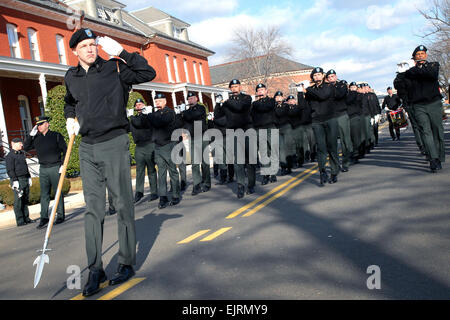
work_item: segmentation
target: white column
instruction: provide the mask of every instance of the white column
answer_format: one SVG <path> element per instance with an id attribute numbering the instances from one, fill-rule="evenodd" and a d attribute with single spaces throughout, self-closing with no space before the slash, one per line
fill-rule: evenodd
<path id="1" fill-rule="evenodd" d="M 6 123 L 5 119 L 3 106 L 2 102 L 1 91 L 0 94 L 0 124 L 1 138 L 3 145 L 4 145 L 8 146 L 9 142 L 8 137 Z"/>
<path id="2" fill-rule="evenodd" d="M 151 93 L 153 101 L 153 104 L 156 96 L 156 91 L 154 90 L 152 90 Z M 155 107 L 154 105 L 153 107 Z"/>
<path id="3" fill-rule="evenodd" d="M 213 108 L 214 111 L 216 104 L 216 100 L 215 102 L 216 98 L 216 93 L 211 93 L 211 96 Z"/>
<path id="4" fill-rule="evenodd" d="M 199 91 L 199 100 L 202 104 L 203 102 L 203 98 L 202 91 Z"/>
<path id="5" fill-rule="evenodd" d="M 176 97 L 176 96 L 175 92 L 171 92 L 173 93 L 170 95 L 172 95 L 173 107 L 176 107 L 177 106 Z"/>
<path id="6" fill-rule="evenodd" d="M 185 87 L 183 91 L 184 101 L 184 102 L 187 106 L 187 97 L 188 91 L 187 93 L 187 88 Z"/>
<path id="7" fill-rule="evenodd" d="M 45 74 L 41 73 L 39 77 L 39 82 L 41 90 L 42 100 L 43 98 L 44 110 L 46 106 L 47 94 L 47 90 L 46 83 Z"/>

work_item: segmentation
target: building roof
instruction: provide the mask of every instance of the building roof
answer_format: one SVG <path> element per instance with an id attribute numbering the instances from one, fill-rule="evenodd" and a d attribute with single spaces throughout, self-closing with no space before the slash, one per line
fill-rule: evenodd
<path id="1" fill-rule="evenodd" d="M 267 61 L 268 55 L 255 57 L 257 64 L 257 68 L 250 67 L 253 63 L 248 59 L 240 60 L 226 63 L 214 66 L 210 66 L 210 72 L 212 83 L 217 84 L 227 83 L 232 79 L 236 78 L 241 80 L 251 78 L 263 76 L 262 70 L 267 70 L 264 66 Z M 293 72 L 313 70 L 312 66 L 307 65 L 290 60 L 277 55 L 274 55 L 269 67 L 268 74 L 273 74 Z M 256 70 L 262 71 L 260 73 Z"/>
<path id="2" fill-rule="evenodd" d="M 163 11 L 154 7 L 150 6 L 148 7 L 132 11 L 129 12 L 144 22 L 148 24 L 166 19 L 171 19 L 183 24 L 187 27 L 191 25 Z"/>

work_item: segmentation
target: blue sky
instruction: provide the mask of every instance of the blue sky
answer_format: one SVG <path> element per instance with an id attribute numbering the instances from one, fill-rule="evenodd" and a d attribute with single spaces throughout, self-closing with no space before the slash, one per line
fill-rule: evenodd
<path id="1" fill-rule="evenodd" d="M 175 0 L 118 0 L 127 5 L 128 12 L 152 5 L 190 24 L 189 33 L 190 39 L 216 52 L 209 60 L 211 65 L 219 64 L 226 61 L 228 48 L 232 39 L 233 29 L 246 26 L 264 27 L 270 24 L 280 26 L 284 38 L 294 49 L 292 60 L 313 66 L 320 66 L 327 70 L 331 68 L 336 70 L 339 78 L 349 81 L 366 81 L 377 90 L 384 92 L 387 86 L 392 86 L 392 81 L 395 76 L 397 62 L 408 59 L 416 46 L 427 42 L 419 36 L 426 26 L 426 22 L 417 9 L 426 7 L 428 2 L 424 0 L 397 0 L 393 1 L 375 0 L 346 1 L 340 0 L 303 0 L 297 1 L 285 0 L 271 1 L 267 0 L 251 1 L 225 0 L 191 0 L 187 2 Z"/>

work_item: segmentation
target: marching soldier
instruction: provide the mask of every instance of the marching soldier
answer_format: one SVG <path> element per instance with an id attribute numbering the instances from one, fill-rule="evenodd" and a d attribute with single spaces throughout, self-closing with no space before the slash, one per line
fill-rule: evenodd
<path id="1" fill-rule="evenodd" d="M 282 91 L 277 91 L 274 96 L 276 102 L 275 113 L 275 117 L 278 130 L 279 128 L 280 146 L 280 160 L 281 172 L 280 172 L 282 176 L 290 174 L 292 172 L 293 156 L 295 154 L 294 147 L 292 127 L 289 121 L 289 106 L 284 102 L 283 95 Z"/>
<path id="2" fill-rule="evenodd" d="M 49 117 L 41 116 L 37 118 L 35 126 L 25 140 L 24 147 L 24 151 L 36 150 L 40 166 L 39 170 L 40 192 L 40 203 L 41 207 L 40 216 L 40 222 L 36 229 L 42 229 L 48 224 L 49 218 L 49 207 L 52 188 L 56 192 L 58 186 L 60 175 L 60 170 L 67 150 L 67 146 L 63 136 L 58 132 L 49 130 Z M 57 209 L 57 218 L 54 224 L 59 224 L 65 221 L 64 202 L 64 198 L 62 192 Z"/>
<path id="3" fill-rule="evenodd" d="M 345 80 L 341 81 L 338 81 L 336 71 L 332 69 L 326 73 L 326 81 L 331 84 L 335 87 L 334 106 L 334 110 L 336 119 L 338 123 L 339 129 L 339 135 L 341 144 L 342 152 L 342 165 L 341 172 L 348 172 L 349 168 L 350 161 L 353 151 L 353 145 L 351 140 L 350 127 L 350 120 L 347 112 L 347 108 L 346 99 L 348 91 L 347 83 Z"/>
<path id="4" fill-rule="evenodd" d="M 400 128 L 396 125 L 394 129 L 394 125 L 391 118 L 389 114 L 390 111 L 395 111 L 400 107 L 401 103 L 401 101 L 397 94 L 393 94 L 393 91 L 391 87 L 388 87 L 387 90 L 388 95 L 384 98 L 382 105 L 382 109 L 387 111 L 386 112 L 386 116 L 389 123 L 389 129 L 391 137 L 393 141 L 398 140 L 400 140 Z M 394 130 L 395 128 L 395 132 L 394 134 Z"/>
<path id="5" fill-rule="evenodd" d="M 245 131 L 251 127 L 251 118 L 250 114 L 252 99 L 249 95 L 241 93 L 241 84 L 239 80 L 234 79 L 228 84 L 232 94 L 229 99 L 225 102 L 223 107 L 226 119 L 226 125 L 227 129 L 241 129 Z M 247 189 L 247 194 L 251 194 L 255 192 L 256 174 L 256 164 L 249 164 L 249 138 L 246 136 L 244 141 L 235 136 L 234 143 L 234 165 L 237 183 L 237 198 L 243 198 L 245 193 L 245 186 L 246 174 L 245 169 L 247 169 L 248 182 Z M 238 158 L 238 154 L 245 154 L 245 162 L 241 164 Z"/>
<path id="6" fill-rule="evenodd" d="M 353 150 L 350 160 L 353 165 L 359 162 L 358 158 L 359 159 L 361 147 L 361 123 L 362 105 L 358 101 L 358 96 L 361 94 L 357 92 L 357 85 L 355 82 L 351 82 L 349 86 L 349 91 L 346 98 L 347 110 L 348 115 L 350 120 L 350 131 Z"/>
<path id="7" fill-rule="evenodd" d="M 222 101 L 223 98 L 222 95 L 217 95 L 218 102 L 217 103 L 214 110 L 214 127 L 222 132 L 223 139 L 222 143 L 223 147 L 223 160 L 221 164 L 218 164 L 219 176 L 219 182 L 216 184 L 221 185 L 233 182 L 234 172 L 234 164 L 227 164 L 226 157 L 226 130 L 227 120 L 226 115 L 224 109 L 224 104 Z"/>
<path id="8" fill-rule="evenodd" d="M 415 114 L 419 129 L 422 134 L 424 146 L 430 158 L 430 170 L 434 173 L 438 170 L 442 169 L 442 162 L 445 162 L 445 153 L 444 132 L 442 120 L 442 103 L 438 80 L 440 66 L 438 62 L 428 62 L 427 48 L 422 45 L 416 48 L 412 54 L 415 64 L 415 66 L 406 71 L 400 70 L 398 77 L 404 77 L 410 81 L 406 84 L 408 91 L 408 102 L 411 104 Z"/>
<path id="9" fill-rule="evenodd" d="M 190 134 L 190 143 L 193 185 L 192 195 L 194 196 L 200 193 L 209 191 L 211 187 L 211 181 L 209 159 L 203 159 L 203 151 L 208 148 L 209 142 L 207 141 L 203 141 L 203 134 L 207 129 L 207 118 L 205 106 L 198 103 L 198 98 L 194 92 L 188 92 L 188 109 L 182 113 L 182 115 L 184 122 L 184 128 L 188 130 Z M 194 126 L 196 123 L 201 125 L 201 132 L 197 133 L 201 135 L 196 137 L 194 130 Z"/>
<path id="10" fill-rule="evenodd" d="M 373 142 L 372 149 L 376 146 L 378 145 L 378 137 L 379 119 L 381 112 L 381 110 L 378 98 L 374 92 L 374 90 L 367 83 L 368 89 L 368 96 L 370 109 L 373 134 Z"/>
<path id="11" fill-rule="evenodd" d="M 146 117 L 143 113 L 144 108 L 146 108 L 143 100 L 139 98 L 134 102 L 134 108 L 137 112 L 137 116 L 130 116 L 130 128 L 133 139 L 136 145 L 135 151 L 136 169 L 136 189 L 134 202 L 137 203 L 143 198 L 144 194 L 145 171 L 147 171 L 150 187 L 150 197 L 149 202 L 158 199 L 157 186 L 157 174 L 155 164 L 155 145 L 152 140 L 152 128 L 142 129 L 136 128 L 133 124 L 133 119 L 136 117 Z"/>
<path id="12" fill-rule="evenodd" d="M 180 154 L 183 158 L 183 162 L 177 165 L 180 179 L 180 192 L 186 191 L 187 181 L 186 156 L 186 152 L 185 148 L 183 148 Z M 175 119 L 175 129 L 180 129 L 184 128 L 184 121 L 182 113 L 186 110 L 184 104 L 182 104 L 174 108 L 175 114 L 176 112 Z M 186 138 L 184 134 L 179 137 L 178 143 L 183 143 L 183 140 L 186 139 Z M 169 191 L 173 192 L 173 186 L 171 186 L 171 190 Z"/>
<path id="13" fill-rule="evenodd" d="M 322 68 L 318 67 L 313 69 L 310 76 L 315 84 L 306 89 L 305 99 L 310 102 L 312 113 L 312 125 L 318 146 L 318 161 L 320 173 L 320 183 L 322 187 L 327 182 L 332 183 L 336 183 L 339 172 L 339 161 L 337 147 L 338 124 L 334 115 L 334 111 L 332 103 L 334 95 L 334 89 L 331 84 L 324 82 L 325 75 Z M 331 170 L 331 178 L 329 179 L 326 169 L 327 154 L 329 155 L 329 159 Z"/>
<path id="14" fill-rule="evenodd" d="M 302 91 L 297 93 L 303 97 L 297 99 L 299 102 L 298 104 L 293 95 L 289 95 L 286 100 L 289 107 L 289 121 L 292 127 L 293 133 L 293 140 L 294 146 L 297 162 L 298 167 L 302 167 L 304 163 L 305 157 L 305 145 L 308 143 L 305 141 L 307 138 L 306 126 L 311 120 L 311 111 L 309 106 L 306 102 L 304 98 L 304 92 Z"/>
<path id="15" fill-rule="evenodd" d="M 23 226 L 34 221 L 29 218 L 28 202 L 29 200 L 29 190 L 32 184 L 32 180 L 29 172 L 25 154 L 23 151 L 23 141 L 19 138 L 14 138 L 11 142 L 11 150 L 5 158 L 5 161 L 7 173 L 10 180 L 10 184 L 14 192 L 14 210 L 17 226 Z"/>
<path id="16" fill-rule="evenodd" d="M 256 86 L 256 101 L 252 102 L 251 115 L 253 127 L 256 130 L 258 139 L 258 143 L 260 143 L 259 139 L 260 135 L 260 130 L 266 130 L 267 134 L 267 155 L 269 158 L 272 151 L 271 138 L 272 130 L 276 129 L 275 120 L 275 100 L 267 96 L 267 87 L 261 83 Z M 268 184 L 270 182 L 276 182 L 276 175 L 264 175 L 261 184 L 264 185 Z M 264 165 L 264 167 L 270 167 L 270 163 Z"/>
<path id="17" fill-rule="evenodd" d="M 370 153 L 371 150 L 373 131 L 371 127 L 371 115 L 369 101 L 367 93 L 367 87 L 365 83 L 361 83 L 363 84 L 358 85 L 358 89 L 361 94 L 359 98 L 362 108 L 361 124 L 362 138 L 362 142 L 364 146 L 363 157 L 366 153 Z"/>
<path id="18" fill-rule="evenodd" d="M 131 179 L 128 129 L 129 125 L 126 110 L 131 85 L 152 81 L 156 75 L 155 71 L 138 53 L 129 53 L 116 41 L 108 37 L 98 37 L 89 29 L 81 28 L 72 35 L 69 45 L 79 62 L 77 66 L 69 68 L 65 76 L 66 91 L 64 112 L 67 120 L 66 125 L 69 136 L 80 133 L 82 137 L 79 149 L 80 166 L 83 183 L 83 192 L 87 208 L 85 216 L 85 235 L 89 277 L 83 291 L 83 296 L 90 296 L 101 290 L 100 284 L 108 279 L 103 269 L 102 256 L 103 224 L 105 218 L 106 186 L 111 194 L 118 217 L 118 237 L 119 247 L 117 272 L 110 281 L 110 285 L 120 284 L 132 277 L 135 273 L 133 267 L 136 262 L 136 242 L 133 193 Z M 105 60 L 98 56 L 98 43 L 109 56 L 117 56 L 121 58 Z M 75 121 L 76 116 L 79 122 Z"/>

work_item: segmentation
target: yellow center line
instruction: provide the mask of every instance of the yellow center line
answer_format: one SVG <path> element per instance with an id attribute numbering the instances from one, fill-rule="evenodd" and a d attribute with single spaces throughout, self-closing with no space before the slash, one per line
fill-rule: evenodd
<path id="1" fill-rule="evenodd" d="M 320 170 L 317 169 L 315 170 L 310 172 L 299 180 L 294 183 L 293 183 L 287 187 L 270 198 L 251 210 L 242 216 L 244 217 L 248 217 L 252 215 L 266 206 L 273 201 L 285 194 L 285 193 L 304 181 L 305 180 L 310 176 L 314 174 Z"/>
<path id="2" fill-rule="evenodd" d="M 273 189 L 267 193 L 259 197 L 253 201 L 237 210 L 232 213 L 225 218 L 227 219 L 231 219 L 236 217 L 242 213 L 243 212 L 249 209 L 258 203 L 262 201 L 278 191 L 299 179 L 302 175 L 306 175 L 310 172 L 318 167 L 318 165 L 313 165 L 315 166 L 307 170 L 303 171 L 296 176 L 287 181 Z"/>
<path id="3" fill-rule="evenodd" d="M 87 298 L 83 296 L 81 292 L 80 294 L 70 299 L 71 300 L 83 300 Z M 103 289 L 107 287 L 108 287 L 109 283 L 109 281 L 106 281 L 104 282 L 100 285 L 101 290 L 102 289 Z"/>
<path id="4" fill-rule="evenodd" d="M 96 300 L 111 300 L 118 296 L 127 290 L 131 288 L 146 279 L 144 278 L 134 278 L 129 280 L 115 289 L 104 295 L 98 299 Z"/>
<path id="5" fill-rule="evenodd" d="M 180 241 L 176 244 L 184 244 L 188 243 L 197 238 L 205 234 L 211 230 L 209 229 L 205 230 L 202 230 L 188 237 L 183 240 Z"/>
<path id="6" fill-rule="evenodd" d="M 233 228 L 231 227 L 225 227 L 227 228 L 222 228 L 217 231 L 206 237 L 199 241 L 202 241 L 200 242 L 210 241 L 216 238 L 222 234 Z"/>

